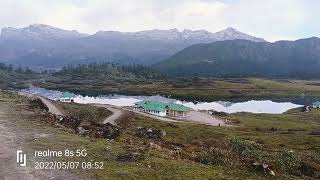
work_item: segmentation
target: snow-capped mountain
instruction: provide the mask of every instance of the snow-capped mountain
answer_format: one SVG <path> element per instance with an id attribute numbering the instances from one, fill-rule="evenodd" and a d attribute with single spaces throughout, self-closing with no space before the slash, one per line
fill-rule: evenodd
<path id="1" fill-rule="evenodd" d="M 145 31 L 133 32 L 128 32 L 106 31 L 101 31 L 92 36 L 113 37 L 124 37 L 137 39 L 142 40 L 168 41 L 176 42 L 195 43 L 202 43 L 219 41 L 230 40 L 241 39 L 248 40 L 256 42 L 264 42 L 265 40 L 261 38 L 257 38 L 241 32 L 233 28 L 228 28 L 224 30 L 214 33 L 204 30 L 196 30 L 194 31 L 186 29 L 180 32 L 178 29 L 161 30 L 157 29 Z"/>
<path id="2" fill-rule="evenodd" d="M 232 40 L 239 39 L 248 40 L 256 42 L 265 42 L 265 40 L 264 39 L 255 37 L 241 32 L 233 28 L 230 27 L 226 29 L 225 30 L 214 33 L 213 36 L 216 40 L 217 41 Z"/>
<path id="3" fill-rule="evenodd" d="M 41 24 L 33 24 L 29 26 L 24 28 L 13 28 L 11 27 L 3 28 L 1 32 L 1 39 L 7 39 L 28 40 L 51 40 L 68 39 L 72 39 L 79 38 L 87 36 L 86 34 L 81 34 L 74 30 L 73 31 L 69 31 L 61 29 L 47 25 Z"/>
<path id="4" fill-rule="evenodd" d="M 152 64 L 160 61 L 191 45 L 199 43 L 208 43 L 225 40 L 242 39 L 259 42 L 264 41 L 263 39 L 254 37 L 238 31 L 232 28 L 227 29 L 216 33 L 212 33 L 205 30 L 187 30 L 180 31 L 177 29 L 161 30 L 157 29 L 135 32 L 99 31 L 92 35 L 83 34 L 76 31 L 69 31 L 47 25 L 39 24 L 34 24 L 27 27 L 21 28 L 16 28 L 8 27 L 2 29 L 0 39 L 0 61 L 2 61 L 14 64 L 34 66 L 47 66 L 48 64 L 56 66 L 61 66 L 65 64 L 76 63 L 74 64 L 101 61 L 109 61 L 121 63 L 129 63 Z"/>

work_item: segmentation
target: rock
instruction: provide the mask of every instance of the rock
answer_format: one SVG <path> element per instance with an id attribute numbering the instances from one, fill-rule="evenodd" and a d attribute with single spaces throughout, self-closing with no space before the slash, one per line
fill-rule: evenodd
<path id="1" fill-rule="evenodd" d="M 171 156 L 180 157 L 182 154 L 182 149 L 179 147 L 174 147 L 174 149 L 172 150 L 170 150 L 170 154 Z"/>
<path id="2" fill-rule="evenodd" d="M 135 135 L 142 138 L 143 137 L 145 137 L 149 139 L 160 139 L 166 135 L 166 132 L 159 129 L 153 128 L 142 128 L 140 127 L 136 129 Z"/>
<path id="3" fill-rule="evenodd" d="M 320 130 L 315 130 L 313 131 L 312 131 L 309 133 L 307 134 L 312 135 L 320 135 Z"/>
<path id="4" fill-rule="evenodd" d="M 264 129 L 262 128 L 256 127 L 255 130 L 258 131 L 264 131 Z"/>
<path id="5" fill-rule="evenodd" d="M 133 162 L 138 161 L 140 157 L 140 153 L 134 152 L 127 152 L 127 153 L 119 155 L 116 158 L 116 160 L 122 162 Z"/>
<path id="6" fill-rule="evenodd" d="M 68 128 L 72 129 L 77 130 L 78 126 L 80 125 L 81 121 L 80 119 L 67 116 L 63 117 L 64 118 L 59 117 L 57 118 L 59 122 L 59 123 Z"/>
<path id="7" fill-rule="evenodd" d="M 86 135 L 88 131 L 89 130 L 87 130 L 82 127 L 78 127 L 78 131 L 77 131 L 79 135 Z"/>
<path id="8" fill-rule="evenodd" d="M 161 146 L 152 142 L 149 142 L 149 148 L 152 149 L 161 150 L 162 149 Z"/>
<path id="9" fill-rule="evenodd" d="M 172 123 L 168 123 L 167 125 L 168 127 L 177 128 L 178 126 L 176 124 Z"/>
<path id="10" fill-rule="evenodd" d="M 300 168 L 301 173 L 304 175 L 318 179 L 320 179 L 320 170 L 318 166 L 317 168 L 317 164 L 309 162 L 302 162 Z"/>
<path id="11" fill-rule="evenodd" d="M 91 123 L 89 126 L 80 126 L 83 128 L 88 132 L 85 133 L 92 137 L 99 138 L 110 139 L 114 139 L 120 135 L 121 131 L 118 127 L 109 123 L 105 124 L 99 124 L 92 122 Z"/>
<path id="12" fill-rule="evenodd" d="M 209 110 L 209 114 L 216 116 L 227 116 L 228 114 L 224 112 L 220 112 L 212 110 Z"/>
<path id="13" fill-rule="evenodd" d="M 302 108 L 301 109 L 302 112 L 307 112 L 311 111 L 311 110 L 310 106 L 305 106 Z"/>
<path id="14" fill-rule="evenodd" d="M 275 176 L 275 172 L 274 171 L 270 169 L 268 174 L 272 176 Z"/>
<path id="15" fill-rule="evenodd" d="M 264 173 L 269 175 L 274 176 L 276 175 L 274 171 L 270 168 L 268 164 L 264 163 L 260 164 L 262 163 L 254 162 L 253 165 L 257 170 Z"/>
<path id="16" fill-rule="evenodd" d="M 34 140 L 38 140 L 49 136 L 52 134 L 39 133 L 41 134 L 35 134 L 34 136 Z"/>
<path id="17" fill-rule="evenodd" d="M 44 111 L 47 112 L 49 111 L 49 108 L 44 104 L 40 98 L 35 98 L 31 100 L 30 104 L 30 108 L 33 109 L 39 109 Z"/>

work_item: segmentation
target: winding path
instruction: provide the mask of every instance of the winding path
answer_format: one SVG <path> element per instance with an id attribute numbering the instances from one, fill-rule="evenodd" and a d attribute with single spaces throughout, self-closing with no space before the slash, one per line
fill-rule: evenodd
<path id="1" fill-rule="evenodd" d="M 116 125 L 116 122 L 115 121 L 120 118 L 123 114 L 123 110 L 122 110 L 118 108 L 112 107 L 111 105 L 97 104 L 92 104 L 97 107 L 102 107 L 107 109 L 111 111 L 112 113 L 112 115 L 108 117 L 104 120 L 103 119 L 103 124 L 110 123 L 114 125 Z"/>
<path id="2" fill-rule="evenodd" d="M 0 104 L 0 159 L 0 179 L 9 180 L 30 180 L 53 179 L 68 179 L 72 180 L 81 179 L 87 179 L 82 177 L 77 177 L 77 175 L 72 174 L 68 171 L 56 170 L 36 170 L 34 167 L 34 162 L 35 160 L 33 156 L 34 149 L 31 148 L 29 144 L 34 137 L 40 134 L 47 133 L 47 131 L 41 127 L 37 126 L 32 123 L 25 123 L 30 120 L 27 119 L 32 112 L 28 111 L 24 111 L 19 109 L 15 109 L 17 104 L 10 105 L 5 101 L 1 101 Z M 27 167 L 21 167 L 16 161 L 16 154 L 17 150 L 21 150 L 27 154 Z M 49 146 L 45 148 L 51 148 Z"/>
<path id="3" fill-rule="evenodd" d="M 148 117 L 162 121 L 171 122 L 188 122 L 204 124 L 214 126 L 226 126 L 226 122 L 219 118 L 202 112 L 196 111 L 192 111 L 190 116 L 188 117 L 180 118 L 174 117 L 170 118 L 166 117 L 161 117 L 134 110 L 129 108 L 112 106 L 113 105 L 101 104 L 92 104 L 97 107 L 102 107 L 107 109 L 112 112 L 112 115 L 103 120 L 103 124 L 110 123 L 114 125 L 116 125 L 116 120 L 120 118 L 124 113 L 124 111 L 130 111 L 140 115 Z M 49 112 L 53 114 L 63 116 L 64 114 L 61 110 L 56 107 L 51 101 L 45 98 L 40 96 L 35 96 L 39 98 L 40 98 L 45 105 L 49 108 Z"/>
<path id="4" fill-rule="evenodd" d="M 43 97 L 39 96 L 36 96 L 40 99 L 41 99 L 44 104 L 49 108 L 49 112 L 56 115 L 61 116 L 65 115 L 64 114 L 61 110 L 56 107 L 51 101 Z"/>

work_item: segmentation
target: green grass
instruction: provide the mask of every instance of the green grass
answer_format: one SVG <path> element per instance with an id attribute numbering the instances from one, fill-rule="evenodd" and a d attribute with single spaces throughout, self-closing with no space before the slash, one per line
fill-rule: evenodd
<path id="1" fill-rule="evenodd" d="M 281 115 L 272 115 L 264 114 L 256 115 L 247 113 L 231 114 L 227 118 L 238 122 L 237 126 L 227 127 L 216 127 L 187 123 L 168 123 L 129 113 L 119 121 L 122 131 L 121 135 L 113 141 L 79 136 L 53 124 L 48 124 L 45 116 L 39 115 L 38 111 L 28 109 L 28 100 L 14 94 L 0 95 L 0 103 L 7 103 L 11 104 L 13 116 L 20 130 L 51 134 L 45 138 L 41 138 L 36 141 L 31 140 L 25 142 L 25 146 L 30 147 L 29 151 L 52 149 L 58 150 L 71 149 L 85 149 L 89 152 L 86 158 L 72 158 L 73 161 L 77 160 L 82 161 L 105 161 L 105 170 L 92 170 L 88 171 L 78 170 L 73 172 L 82 176 L 92 176 L 101 179 L 270 179 L 271 177 L 252 168 L 251 161 L 270 164 L 276 172 L 276 179 L 299 179 L 304 177 L 296 173 L 301 171 L 297 166 L 304 162 L 310 164 L 319 171 L 320 157 L 320 137 L 308 134 L 314 130 L 320 129 L 320 110 L 315 110 L 308 113 L 303 113 L 298 110 L 293 110 Z M 137 127 L 152 127 L 166 131 L 166 136 L 158 140 L 152 140 L 135 136 L 134 133 Z M 123 162 L 116 159 L 120 155 L 126 154 L 130 152 L 139 153 L 139 158 L 131 162 Z M 171 155 L 170 150 L 178 145 L 182 150 L 182 154 L 179 158 Z M 161 149 L 148 149 L 149 142 L 154 142 L 161 146 Z M 195 160 L 191 154 L 196 154 Z M 72 160 L 66 158 L 61 160 Z M 75 103 L 70 106 L 77 106 Z M 275 131 L 270 128 L 277 128 Z M 292 154 L 287 153 L 292 150 Z M 202 159 L 201 163 L 198 158 Z"/>
<path id="2" fill-rule="evenodd" d="M 105 119 L 113 113 L 105 108 L 93 106 L 94 105 L 81 104 L 69 103 L 55 102 L 55 103 L 59 109 L 60 108 L 66 115 L 81 119 L 82 120 L 82 124 L 91 122 L 100 123 Z"/>
<path id="3" fill-rule="evenodd" d="M 56 78 L 54 79 L 49 79 L 46 83 L 38 84 L 39 86 L 51 89 L 56 89 L 70 91 L 90 95 L 96 95 L 112 93 L 134 95 L 154 95 L 158 94 L 178 98 L 189 100 L 199 100 L 206 101 L 226 99 L 275 98 L 285 98 L 307 96 L 320 96 L 320 86 L 316 83 L 319 81 L 287 80 L 278 80 L 256 79 L 252 78 L 244 79 L 235 78 L 231 79 L 187 78 L 183 79 L 161 80 L 147 81 L 149 80 L 140 80 L 120 82 L 109 80 L 111 81 L 85 81 L 79 80 L 81 84 L 74 82 L 66 82 Z"/>

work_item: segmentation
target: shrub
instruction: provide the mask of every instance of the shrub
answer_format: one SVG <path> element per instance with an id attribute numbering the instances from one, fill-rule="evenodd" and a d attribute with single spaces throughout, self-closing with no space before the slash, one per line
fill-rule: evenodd
<path id="1" fill-rule="evenodd" d="M 282 169 L 280 170 L 284 171 L 289 174 L 293 174 L 298 175 L 300 174 L 299 169 L 301 165 L 300 160 L 297 155 L 295 155 L 293 151 L 291 151 L 285 150 L 287 151 L 283 151 L 276 153 L 274 160 L 275 158 L 275 164 L 277 168 L 278 169 Z"/>
<path id="2" fill-rule="evenodd" d="M 195 161 L 201 163 L 209 165 L 223 165 L 232 164 L 232 156 L 230 151 L 218 148 L 211 148 L 206 151 L 202 151 L 198 153 L 196 153 Z"/>
<path id="3" fill-rule="evenodd" d="M 230 145 L 232 150 L 240 154 L 240 156 L 247 158 L 261 159 L 260 158 L 261 154 L 262 156 L 262 150 L 261 152 L 262 145 L 259 144 L 253 141 L 237 139 L 238 138 L 232 138 L 230 141 Z"/>

